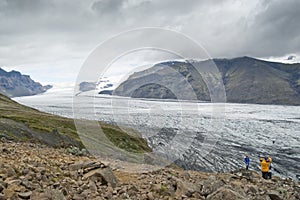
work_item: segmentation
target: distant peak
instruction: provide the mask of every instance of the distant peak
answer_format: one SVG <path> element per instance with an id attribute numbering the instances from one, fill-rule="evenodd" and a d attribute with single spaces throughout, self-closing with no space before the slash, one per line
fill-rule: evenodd
<path id="1" fill-rule="evenodd" d="M 2 83 L 1 85 L 0 83 L 0 93 L 10 97 L 25 96 L 33 95 L 42 93 L 53 87 L 49 85 L 43 86 L 38 82 L 35 82 L 35 81 L 31 79 L 29 75 L 23 75 L 19 72 L 14 70 L 8 72 L 2 69 L 0 69 L 0 76 Z"/>

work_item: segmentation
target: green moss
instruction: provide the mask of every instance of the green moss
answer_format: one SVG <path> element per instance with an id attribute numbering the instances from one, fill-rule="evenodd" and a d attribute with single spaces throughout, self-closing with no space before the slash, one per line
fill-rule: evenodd
<path id="1" fill-rule="evenodd" d="M 161 192 L 165 192 L 167 190 L 166 186 L 162 185 L 161 186 Z"/>
<path id="2" fill-rule="evenodd" d="M 58 182 L 58 178 L 54 177 L 50 180 L 55 183 L 56 182 Z"/>
<path id="3" fill-rule="evenodd" d="M 130 135 L 118 128 L 112 127 L 109 125 L 104 125 L 102 124 L 101 126 L 103 131 L 110 141 L 115 145 L 120 148 L 125 150 L 129 152 L 138 153 L 147 152 L 151 152 L 151 150 L 149 146 L 147 144 L 146 140 L 140 137 L 136 136 Z"/>
<path id="4" fill-rule="evenodd" d="M 32 131 L 39 134 L 49 133 L 53 133 L 53 137 L 57 137 L 57 134 L 66 136 L 70 140 L 79 145 L 79 147 L 83 147 L 83 146 L 77 132 L 73 119 L 66 118 L 45 113 L 39 111 L 22 105 L 0 94 L 0 119 L 2 118 L 7 119 L 12 121 L 9 125 L 7 120 L 5 128 L 8 130 L 6 131 L 0 129 L 4 134 L 7 137 L 11 139 L 24 141 L 33 139 L 28 137 L 33 134 L 27 132 Z M 147 144 L 146 140 L 137 135 L 132 131 L 134 135 L 130 135 L 123 131 L 119 128 L 115 126 L 103 123 L 101 123 L 101 127 L 102 127 L 105 134 L 116 146 L 129 152 L 133 152 L 138 153 L 151 151 Z M 18 128 L 15 127 L 17 122 Z M 29 133 L 26 135 L 25 133 Z"/>

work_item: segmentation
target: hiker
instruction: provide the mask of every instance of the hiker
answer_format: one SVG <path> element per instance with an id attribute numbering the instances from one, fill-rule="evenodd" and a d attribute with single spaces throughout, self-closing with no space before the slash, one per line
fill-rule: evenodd
<path id="1" fill-rule="evenodd" d="M 267 176 L 270 180 L 272 177 L 272 171 L 271 171 L 273 168 L 272 163 L 272 159 L 269 154 L 267 157 L 267 160 L 265 160 L 269 163 L 269 167 L 268 176 Z"/>
<path id="2" fill-rule="evenodd" d="M 250 159 L 247 154 L 244 159 L 245 167 L 247 171 L 249 168 L 250 163 Z"/>
<path id="3" fill-rule="evenodd" d="M 272 178 L 272 174 L 273 166 L 271 162 L 269 164 L 269 170 L 267 176 L 268 179 L 271 179 Z"/>
<path id="4" fill-rule="evenodd" d="M 267 156 L 266 158 L 260 157 L 260 161 L 261 167 L 262 176 L 265 180 L 266 179 L 268 178 L 269 168 L 269 164 L 271 163 L 267 162 Z"/>

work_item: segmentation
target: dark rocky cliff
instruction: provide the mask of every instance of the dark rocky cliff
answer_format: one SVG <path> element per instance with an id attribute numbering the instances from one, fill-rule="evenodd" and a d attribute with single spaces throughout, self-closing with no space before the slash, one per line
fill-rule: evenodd
<path id="1" fill-rule="evenodd" d="M 37 82 L 36 82 L 30 78 L 31 77 L 27 75 L 23 75 L 19 72 L 15 71 L 7 72 L 4 70 L 0 68 L 0 93 L 10 97 L 27 96 L 34 95 L 42 93 L 53 87 L 49 85 L 44 86 Z"/>
<path id="2" fill-rule="evenodd" d="M 218 80 L 222 80 L 225 89 L 227 102 L 244 103 L 273 104 L 300 105 L 300 64 L 287 64 L 265 61 L 247 57 L 241 57 L 232 59 L 216 59 L 204 61 L 196 61 L 184 62 L 172 61 L 157 64 L 146 70 L 139 72 L 133 74 L 114 91 L 114 95 L 127 96 L 135 98 L 184 99 L 211 101 L 210 91 L 217 91 Z M 218 74 L 209 69 L 214 62 L 220 73 Z M 210 89 L 206 85 L 208 79 L 211 84 Z M 193 95 L 190 92 L 192 87 Z"/>

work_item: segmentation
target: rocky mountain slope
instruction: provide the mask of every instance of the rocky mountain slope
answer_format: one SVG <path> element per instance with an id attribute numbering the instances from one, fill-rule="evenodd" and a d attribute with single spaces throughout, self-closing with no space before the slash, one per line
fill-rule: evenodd
<path id="1" fill-rule="evenodd" d="M 43 86 L 39 83 L 34 81 L 27 75 L 23 75 L 19 72 L 15 71 L 7 72 L 4 70 L 0 68 L 0 93 L 10 97 L 26 96 L 39 94 L 44 92 L 53 87 L 50 85 Z"/>
<path id="2" fill-rule="evenodd" d="M 287 64 L 265 61 L 247 57 L 241 57 L 233 59 L 217 59 L 202 61 L 179 62 L 179 61 L 159 63 L 148 69 L 143 71 L 134 73 L 125 81 L 114 90 L 114 95 L 127 96 L 138 98 L 181 99 L 194 99 L 193 94 L 199 100 L 208 101 L 212 100 L 206 83 L 208 80 L 211 84 L 211 91 L 217 92 L 218 78 L 223 81 L 225 87 L 227 102 L 245 103 L 274 104 L 300 105 L 300 64 Z M 220 73 L 219 75 L 211 70 L 212 61 L 215 63 Z M 192 88 L 193 96 L 189 91 L 190 86 Z"/>
<path id="3" fill-rule="evenodd" d="M 281 179 L 275 176 L 270 180 L 263 180 L 258 172 L 241 170 L 235 172 L 222 174 L 206 173 L 170 168 L 165 168 L 149 172 L 140 173 L 134 172 L 125 172 L 126 168 L 130 168 L 134 171 L 130 165 L 119 161 L 105 162 L 94 158 L 90 156 L 77 156 L 69 154 L 64 148 L 56 149 L 43 145 L 28 143 L 17 143 L 8 141 L 1 139 L 0 142 L 0 200 L 9 199 L 13 200 L 18 199 L 49 200 L 53 199 L 58 200 L 72 199 L 76 200 L 87 199 L 146 199 L 150 200 L 159 199 L 198 199 L 223 200 L 227 199 L 236 200 L 250 199 L 261 200 L 295 200 L 300 198 L 300 187 L 299 183 L 288 179 Z"/>
<path id="4" fill-rule="evenodd" d="M 29 141 L 41 143 L 56 147 L 73 145 L 82 148 L 83 146 L 77 134 L 73 119 L 66 118 L 42 112 L 17 103 L 6 96 L 0 94 L 0 138 L 5 138 L 9 140 L 22 141 Z M 101 127 L 103 131 L 113 144 L 130 152 L 138 152 L 151 151 L 145 140 L 139 137 L 136 133 L 128 134 L 117 127 L 105 123 L 101 123 Z"/>

